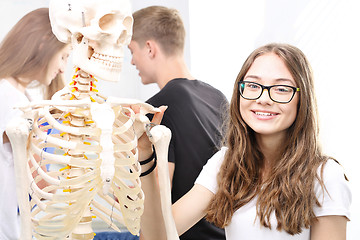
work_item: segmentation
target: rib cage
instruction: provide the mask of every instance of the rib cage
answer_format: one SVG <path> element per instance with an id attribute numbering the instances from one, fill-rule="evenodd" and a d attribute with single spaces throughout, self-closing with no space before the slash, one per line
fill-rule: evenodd
<path id="1" fill-rule="evenodd" d="M 65 101 L 49 101 L 33 105 L 25 111 L 33 113 L 33 128 L 29 136 L 28 147 L 28 177 L 31 183 L 29 188 L 33 235 L 36 239 L 92 239 L 94 235 L 91 225 L 93 216 L 99 217 L 115 230 L 120 231 L 119 225 L 124 224 L 132 234 L 139 235 L 140 219 L 143 209 L 144 198 L 139 177 L 141 171 L 138 161 L 137 140 L 138 132 L 143 130 L 145 123 L 138 120 L 144 117 L 145 112 L 156 111 L 149 105 L 132 101 L 125 103 L 117 99 L 106 99 L 98 94 L 93 94 L 85 88 L 93 89 L 95 85 L 88 80 L 93 78 L 79 77 L 78 73 L 74 78 L 82 81 L 76 82 L 84 90 L 68 91 L 60 96 Z M 100 123 L 96 122 L 93 116 L 109 109 L 113 110 L 114 120 L 111 126 L 99 127 Z M 141 116 L 136 116 L 129 106 L 137 103 L 143 110 Z M 102 203 L 95 201 L 95 196 L 102 198 Z M 75 80 L 70 86 L 70 90 L 74 85 Z M 95 105 L 97 109 L 93 111 Z M 46 186 L 42 187 L 43 182 Z"/>

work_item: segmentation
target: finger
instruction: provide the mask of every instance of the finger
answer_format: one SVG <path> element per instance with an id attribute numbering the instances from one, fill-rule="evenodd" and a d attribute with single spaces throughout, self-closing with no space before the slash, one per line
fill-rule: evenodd
<path id="1" fill-rule="evenodd" d="M 134 112 L 136 114 L 140 112 L 140 106 L 138 105 L 131 105 L 130 107 Z"/>
<path id="2" fill-rule="evenodd" d="M 155 124 L 160 124 L 163 117 L 164 113 L 168 107 L 166 106 L 160 106 L 159 108 L 161 111 L 157 113 L 155 113 L 153 117 L 151 122 Z"/>

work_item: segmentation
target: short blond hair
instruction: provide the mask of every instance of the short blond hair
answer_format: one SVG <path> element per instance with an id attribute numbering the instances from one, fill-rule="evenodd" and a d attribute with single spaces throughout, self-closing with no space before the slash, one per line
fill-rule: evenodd
<path id="1" fill-rule="evenodd" d="M 133 29 L 133 35 L 132 40 L 136 41 L 142 47 L 147 40 L 153 40 L 157 42 L 160 46 L 165 55 L 170 56 L 180 54 L 182 54 L 184 49 L 185 35 L 185 30 L 184 25 L 178 10 L 165 7 L 161 6 L 151 6 L 139 10 L 134 12 L 133 16 L 134 20 Z"/>

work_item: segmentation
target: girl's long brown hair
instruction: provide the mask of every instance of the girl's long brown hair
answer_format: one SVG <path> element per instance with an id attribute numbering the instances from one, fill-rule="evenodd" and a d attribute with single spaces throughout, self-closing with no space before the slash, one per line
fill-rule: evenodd
<path id="1" fill-rule="evenodd" d="M 0 79 L 11 77 L 16 79 L 23 78 L 27 78 L 31 79 L 40 72 L 46 73 L 50 61 L 55 54 L 64 48 L 66 44 L 59 41 L 52 32 L 49 17 L 49 8 L 39 8 L 28 13 L 21 19 L 16 24 L 5 37 L 0 46 Z M 46 89 L 45 98 L 49 98 L 56 90 L 58 90 L 64 86 L 63 74 L 59 74 Z"/>
<path id="2" fill-rule="evenodd" d="M 304 54 L 297 48 L 290 45 L 272 43 L 256 49 L 246 60 L 236 80 L 230 106 L 230 114 L 227 126 L 226 144 L 228 148 L 221 168 L 217 177 L 219 188 L 208 208 L 207 219 L 220 227 L 224 227 L 229 224 L 235 211 L 257 197 L 256 205 L 258 218 L 262 226 L 271 228 L 270 219 L 271 214 L 275 213 L 278 230 L 284 230 L 292 235 L 302 232 L 302 228 L 309 228 L 316 217 L 312 208 L 316 205 L 320 206 L 314 191 L 314 184 L 317 179 L 323 188 L 322 177 L 318 177 L 317 172 L 318 167 L 328 159 L 322 154 L 318 140 L 317 106 L 315 97 L 312 70 Z M 267 53 L 274 53 L 282 59 L 291 73 L 300 89 L 299 95 L 298 111 L 296 119 L 287 132 L 286 140 L 279 152 L 279 158 L 271 170 L 269 177 L 263 181 L 261 171 L 263 164 L 263 155 L 256 141 L 254 132 L 243 120 L 239 110 L 240 94 L 239 96 L 238 82 L 242 80 L 256 58 Z"/>

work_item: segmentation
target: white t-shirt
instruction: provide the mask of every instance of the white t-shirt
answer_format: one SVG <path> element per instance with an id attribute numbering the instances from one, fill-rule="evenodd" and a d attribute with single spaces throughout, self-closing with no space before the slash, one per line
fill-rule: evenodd
<path id="1" fill-rule="evenodd" d="M 261 226 L 258 218 L 256 218 L 256 198 L 236 211 L 233 216 L 230 224 L 225 228 L 226 238 L 227 240 L 252 239 L 257 240 L 261 239 L 274 240 L 288 240 L 286 239 L 306 240 L 310 239 L 310 229 L 303 229 L 302 233 L 293 236 L 283 231 L 276 230 L 277 222 L 275 215 L 272 214 L 270 224 L 271 222 L 272 229 Z M 339 164 L 332 160 L 328 160 L 324 168 L 324 183 L 328 193 L 323 194 L 320 184 L 316 181 L 315 186 L 315 191 L 322 207 L 314 207 L 314 211 L 316 216 L 338 215 L 347 217 L 350 220 L 350 215 L 351 193 L 348 184 L 344 177 L 344 173 L 343 169 Z M 227 148 L 223 148 L 213 156 L 203 168 L 195 183 L 203 186 L 215 194 L 218 189 L 216 177 L 224 158 Z M 320 167 L 317 173 L 320 174 Z"/>
<path id="2" fill-rule="evenodd" d="M 0 154 L 0 226 L 0 240 L 19 239 L 20 231 L 20 221 L 18 213 L 18 206 L 17 202 L 15 178 L 14 165 L 12 151 L 10 143 L 3 143 L 3 135 L 7 125 L 13 118 L 22 116 L 22 111 L 13 108 L 15 106 L 29 102 L 28 97 L 18 90 L 6 80 L 0 80 Z"/>

